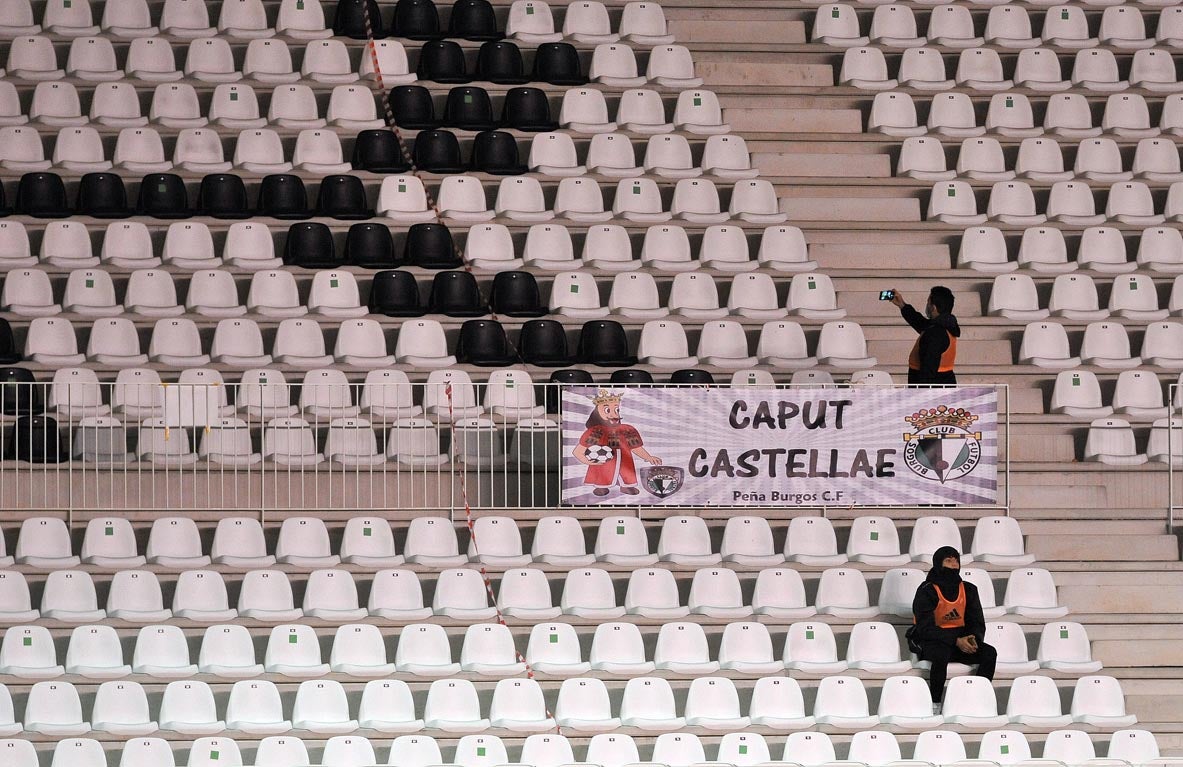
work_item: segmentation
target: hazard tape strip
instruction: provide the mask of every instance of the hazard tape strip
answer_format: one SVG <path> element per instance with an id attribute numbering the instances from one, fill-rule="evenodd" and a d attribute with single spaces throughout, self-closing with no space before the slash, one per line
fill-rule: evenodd
<path id="1" fill-rule="evenodd" d="M 470 535 L 470 550 L 479 557 L 479 547 L 475 531 L 475 522 L 468 497 L 463 474 L 453 460 L 452 465 L 453 481 L 458 484 L 465 514 L 465 523 Z M 489 599 L 496 613 L 496 619 L 499 625 L 509 627 L 497 602 L 490 577 L 483 563 L 478 567 Z M 535 671 L 525 657 L 517 648 L 515 643 L 514 650 L 517 661 L 523 665 L 528 679 L 535 680 Z M 447 383 L 444 390 L 448 411 L 449 422 L 454 424 L 453 393 L 452 383 Z M 562 736 L 562 731 L 553 712 L 546 708 L 546 716 L 555 721 L 555 732 Z"/>
<path id="2" fill-rule="evenodd" d="M 426 200 L 438 223 L 446 228 L 443 215 L 434 196 L 423 182 L 423 175 L 414 162 L 414 158 L 398 127 L 388 96 L 382 75 L 368 2 L 362 2 L 364 25 L 371 62 L 375 77 L 374 81 L 379 92 L 386 124 L 396 138 L 401 156 L 410 168 L 410 173 L 423 183 Z M 472 270 L 462 250 L 453 241 L 453 249 L 467 272 Z"/>

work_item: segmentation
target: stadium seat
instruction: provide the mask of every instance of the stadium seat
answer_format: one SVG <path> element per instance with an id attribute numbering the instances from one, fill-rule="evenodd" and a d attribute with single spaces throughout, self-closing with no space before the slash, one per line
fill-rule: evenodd
<path id="1" fill-rule="evenodd" d="M 805 714 L 802 692 L 796 679 L 780 676 L 758 678 L 753 690 L 749 708 L 749 715 L 753 725 L 772 727 L 778 730 L 794 730 L 812 728 L 816 718 Z M 823 738 L 829 747 L 830 758 L 834 758 L 833 747 L 827 736 L 816 733 L 791 733 L 785 747 L 796 759 L 806 754 L 804 750 L 810 743 L 802 744 L 802 740 L 810 741 Z"/>
<path id="2" fill-rule="evenodd" d="M 943 718 L 932 713 L 931 699 L 927 685 L 921 680 L 915 677 L 903 676 L 892 676 L 884 681 L 877 711 L 880 723 L 894 729 L 913 730 L 934 730 L 943 724 Z M 948 732 L 921 732 L 915 748 L 924 756 L 923 743 L 925 736 L 940 735 L 948 738 L 953 735 Z"/>
<path id="3" fill-rule="evenodd" d="M 1078 678 L 1073 690 L 1070 714 L 1073 722 L 1101 728 L 1115 728 L 1130 727 L 1137 721 L 1135 716 L 1126 712 L 1124 695 L 1119 682 L 1111 676 L 1091 675 Z"/>
<path id="4" fill-rule="evenodd" d="M 825 677 L 819 684 L 813 710 L 815 719 L 818 724 L 825 725 L 844 730 L 856 730 L 874 727 L 879 723 L 879 716 L 870 714 L 867 694 L 862 682 L 857 677 L 833 675 Z"/>

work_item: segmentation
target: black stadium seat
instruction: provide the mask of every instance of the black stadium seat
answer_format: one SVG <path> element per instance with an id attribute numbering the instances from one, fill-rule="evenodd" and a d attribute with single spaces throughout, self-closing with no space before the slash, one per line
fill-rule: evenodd
<path id="1" fill-rule="evenodd" d="M 378 3 L 374 0 L 338 0 L 333 27 L 334 35 L 362 40 L 367 38 L 367 32 L 365 10 L 368 5 L 370 27 L 369 31 L 375 39 L 381 39 L 387 37 L 387 32 Z"/>
<path id="2" fill-rule="evenodd" d="M 70 215 L 71 211 L 67 202 L 64 182 L 58 174 L 36 172 L 23 175 L 19 181 L 16 194 L 15 207 L 17 213 L 40 218 L 62 218 Z"/>
<path id="3" fill-rule="evenodd" d="M 518 348 L 524 363 L 547 367 L 565 367 L 573 364 L 574 360 L 568 352 L 566 331 L 562 324 L 554 320 L 539 319 L 529 321 L 524 324 L 519 335 Z"/>
<path id="4" fill-rule="evenodd" d="M 404 155 L 394 131 L 384 128 L 363 131 L 356 136 L 351 163 L 355 169 L 378 173 L 403 173 L 410 169 L 410 165 Z"/>
<path id="5" fill-rule="evenodd" d="M 259 214 L 281 219 L 302 219 L 310 217 L 306 192 L 303 182 L 298 176 L 287 174 L 275 174 L 264 177 L 261 182 L 257 206 Z"/>
<path id="6" fill-rule="evenodd" d="M 545 92 L 538 88 L 530 87 L 514 87 L 507 92 L 503 104 L 502 121 L 503 127 L 532 132 L 544 132 L 558 130 L 558 122 L 551 118 L 549 103 Z"/>
<path id="7" fill-rule="evenodd" d="M 79 214 L 100 218 L 124 218 L 130 215 L 125 184 L 120 176 L 114 173 L 99 172 L 86 174 L 80 179 L 75 208 Z"/>
<path id="8" fill-rule="evenodd" d="M 570 43 L 545 43 L 536 50 L 533 79 L 556 85 L 582 85 L 588 82 L 583 72 L 577 50 Z"/>
<path id="9" fill-rule="evenodd" d="M 174 174 L 158 173 L 146 176 L 141 179 L 137 208 L 140 214 L 163 219 L 182 219 L 192 215 L 188 202 L 188 195 L 183 178 Z"/>
<path id="10" fill-rule="evenodd" d="M 417 282 L 411 273 L 400 270 L 387 270 L 376 273 L 371 284 L 369 303 L 369 309 L 373 313 L 397 317 L 414 317 L 423 316 L 427 309 L 421 305 Z"/>
<path id="11" fill-rule="evenodd" d="M 283 256 L 283 260 L 286 265 L 305 268 L 334 268 L 343 264 L 336 254 L 332 232 L 327 225 L 317 222 L 299 222 L 289 228 Z"/>
<path id="12" fill-rule="evenodd" d="M 450 89 L 446 102 L 443 124 L 448 127 L 476 131 L 489 130 L 497 126 L 488 92 L 483 88 L 467 86 L 461 86 Z"/>
<path id="13" fill-rule="evenodd" d="M 372 223 L 358 223 L 351 226 L 346 237 L 344 259 L 347 264 L 369 269 L 388 269 L 398 266 L 395 255 L 393 239 L 389 229 L 385 225 Z"/>
<path id="14" fill-rule="evenodd" d="M 474 319 L 463 323 L 456 349 L 457 361 L 461 363 L 492 367 L 499 367 L 513 364 L 517 361 L 516 356 L 511 349 L 503 326 L 498 321 Z"/>
<path id="15" fill-rule="evenodd" d="M 477 62 L 477 79 L 498 84 L 519 84 L 529 82 L 521 52 L 517 45 L 508 41 L 490 41 L 483 44 L 479 50 Z"/>
<path id="16" fill-rule="evenodd" d="M 487 0 L 458 0 L 452 5 L 449 27 L 449 36 L 462 38 L 475 41 L 500 39 L 504 34 L 499 30 L 493 7 Z"/>
<path id="17" fill-rule="evenodd" d="M 203 177 L 199 190 L 197 209 L 203 215 L 226 219 L 243 219 L 251 216 L 245 184 L 239 176 L 228 174 L 213 174 Z"/>
<path id="18" fill-rule="evenodd" d="M 621 367 L 635 365 L 637 361 L 636 357 L 630 354 L 627 337 L 623 328 L 618 322 L 611 320 L 592 320 L 584 324 L 580 332 L 578 355 L 579 361 L 604 367 Z"/>
<path id="19" fill-rule="evenodd" d="M 432 40 L 441 37 L 439 18 L 437 8 L 431 0 L 398 0 L 395 6 L 393 25 L 393 34 L 398 37 L 408 38 L 412 40 Z"/>
<path id="20" fill-rule="evenodd" d="M 490 305 L 496 314 L 512 317 L 532 318 L 544 316 L 548 311 L 542 303 L 536 279 L 529 271 L 502 271 L 494 277 L 490 299 Z"/>
<path id="21" fill-rule="evenodd" d="M 450 270 L 435 274 L 432 284 L 429 305 L 429 311 L 434 314 L 442 314 L 453 317 L 478 317 L 488 314 L 488 307 L 483 303 L 478 285 L 474 276 L 470 272 Z"/>
<path id="22" fill-rule="evenodd" d="M 408 231 L 405 243 L 404 260 L 407 264 L 429 269 L 454 269 L 461 268 L 463 264 L 456 250 L 451 233 L 445 225 L 431 223 L 420 223 L 412 226 Z"/>
<path id="23" fill-rule="evenodd" d="M 462 173 L 466 167 L 462 157 L 460 145 L 454 133 L 444 130 L 421 131 L 416 137 L 414 149 L 414 163 L 417 168 L 434 173 L 449 174 Z"/>
<path id="24" fill-rule="evenodd" d="M 475 137 L 473 149 L 472 166 L 474 170 L 496 175 L 518 175 L 526 172 L 526 166 L 520 162 L 516 138 L 510 133 L 503 131 L 485 131 Z"/>
<path id="25" fill-rule="evenodd" d="M 368 205 L 364 186 L 360 178 L 350 175 L 333 175 L 322 178 L 318 196 L 317 211 L 319 215 L 344 220 L 366 219 L 373 215 Z"/>
<path id="26" fill-rule="evenodd" d="M 420 50 L 417 72 L 419 79 L 444 83 L 467 83 L 471 79 L 466 72 L 465 54 L 459 44 L 451 40 L 439 40 L 425 43 Z"/>
<path id="27" fill-rule="evenodd" d="M 398 127 L 417 130 L 440 128 L 441 122 L 435 117 L 433 100 L 427 88 L 419 85 L 400 85 L 392 89 L 388 98 L 388 102 Z"/>

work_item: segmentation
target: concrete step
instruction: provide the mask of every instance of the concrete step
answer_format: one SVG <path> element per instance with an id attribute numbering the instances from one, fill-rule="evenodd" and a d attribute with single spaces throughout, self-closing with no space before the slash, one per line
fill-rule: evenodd
<path id="1" fill-rule="evenodd" d="M 1088 561 L 1098 563 L 1109 561 L 1179 561 L 1179 541 L 1175 536 L 1163 533 L 1147 535 L 1123 534 L 1033 534 L 1027 533 L 1027 550 L 1041 562 L 1076 561 Z M 1026 439 L 1020 439 L 1017 443 L 1022 444 Z M 1012 439 L 1012 450 L 1016 442 Z M 1012 461 L 1017 456 L 1012 453 Z"/>

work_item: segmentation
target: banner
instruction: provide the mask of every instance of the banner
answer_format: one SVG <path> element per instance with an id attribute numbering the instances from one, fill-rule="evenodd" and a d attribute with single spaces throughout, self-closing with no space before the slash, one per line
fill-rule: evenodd
<path id="1" fill-rule="evenodd" d="M 928 388 L 856 387 L 844 388 L 613 387 L 569 386 L 562 391 L 562 502 L 566 505 L 797 506 L 993 505 L 997 503 L 998 395 L 993 387 Z"/>

